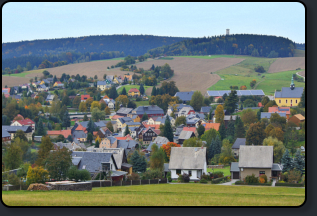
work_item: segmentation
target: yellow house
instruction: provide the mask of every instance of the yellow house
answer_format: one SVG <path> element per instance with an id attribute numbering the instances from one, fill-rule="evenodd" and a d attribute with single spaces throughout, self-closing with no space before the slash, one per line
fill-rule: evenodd
<path id="1" fill-rule="evenodd" d="M 302 94 L 303 92 L 303 87 L 295 87 L 295 85 L 292 76 L 291 84 L 289 88 L 287 87 L 282 87 L 282 90 L 280 91 L 275 91 L 275 101 L 276 103 L 279 107 L 284 106 L 290 107 L 294 106 L 298 106 L 299 102 L 300 104 Z"/>
<path id="2" fill-rule="evenodd" d="M 113 82 L 114 83 L 119 84 L 118 77 L 114 77 Z"/>
<path id="3" fill-rule="evenodd" d="M 131 127 L 138 127 L 142 124 L 140 122 L 136 122 L 130 121 L 132 122 L 124 122 L 126 123 L 122 124 L 122 128 L 125 128 L 128 124 L 129 129 Z"/>
<path id="4" fill-rule="evenodd" d="M 140 91 L 139 90 L 135 88 L 131 88 L 128 92 L 128 96 L 133 96 L 131 97 L 138 96 L 139 98 L 140 94 Z"/>
<path id="5" fill-rule="evenodd" d="M 141 118 L 137 115 L 132 115 L 131 117 L 134 122 L 140 122 L 141 120 Z"/>

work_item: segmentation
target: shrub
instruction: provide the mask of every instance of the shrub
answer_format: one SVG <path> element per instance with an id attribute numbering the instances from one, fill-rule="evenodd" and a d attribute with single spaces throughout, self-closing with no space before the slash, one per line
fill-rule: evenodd
<path id="1" fill-rule="evenodd" d="M 177 181 L 178 182 L 182 182 L 180 183 L 184 182 L 183 175 L 179 174 Z"/>
<path id="2" fill-rule="evenodd" d="M 274 185 L 276 186 L 280 186 L 295 187 L 303 187 L 306 185 L 302 183 L 283 183 L 279 182 Z"/>
<path id="3" fill-rule="evenodd" d="M 280 181 L 277 183 L 285 183 L 285 181 Z"/>
<path id="4" fill-rule="evenodd" d="M 258 183 L 259 181 L 257 177 L 256 178 L 254 174 L 251 175 L 248 175 L 246 176 L 244 181 L 247 183 Z"/>
<path id="5" fill-rule="evenodd" d="M 128 179 L 126 180 L 139 180 L 140 178 L 139 174 L 137 173 L 132 172 L 132 174 L 126 178 Z"/>
<path id="6" fill-rule="evenodd" d="M 208 175 L 204 173 L 203 172 L 203 176 L 202 174 L 200 178 L 202 180 L 206 180 L 206 181 L 210 180 L 211 176 L 210 178 L 210 175 Z"/>
<path id="7" fill-rule="evenodd" d="M 168 182 L 172 182 L 172 178 L 171 177 L 167 177 L 168 181 Z"/>
<path id="8" fill-rule="evenodd" d="M 259 183 L 265 183 L 265 179 L 263 178 L 259 178 Z"/>
<path id="9" fill-rule="evenodd" d="M 284 174 L 283 172 L 280 176 L 280 179 L 283 181 L 287 182 L 288 180 L 288 174 L 286 171 Z"/>
<path id="10" fill-rule="evenodd" d="M 137 96 L 136 101 L 141 101 L 141 99 L 142 98 L 138 97 Z"/>
<path id="11" fill-rule="evenodd" d="M 215 178 L 219 178 L 224 177 L 224 173 L 222 171 L 218 171 L 213 173 L 214 177 Z M 218 177 L 215 177 L 216 176 Z"/>
<path id="12" fill-rule="evenodd" d="M 206 179 L 202 179 L 201 178 L 200 183 L 207 183 L 207 180 Z"/>
<path id="13" fill-rule="evenodd" d="M 296 183 L 300 181 L 301 179 L 301 172 L 298 170 L 294 169 L 294 170 L 289 171 L 288 178 L 288 182 L 291 183 Z"/>
<path id="14" fill-rule="evenodd" d="M 147 170 L 147 171 L 143 173 L 142 178 L 143 180 L 150 179 L 162 179 L 163 177 L 164 176 L 162 171 L 157 169 L 153 169 L 151 170 Z"/>
<path id="15" fill-rule="evenodd" d="M 186 184 L 187 183 L 190 181 L 190 175 L 185 173 L 183 175 L 183 180 Z"/>
<path id="16" fill-rule="evenodd" d="M 211 183 L 214 184 L 221 183 L 222 182 L 226 182 L 227 177 L 223 177 L 221 178 L 217 178 L 212 180 Z"/>
<path id="17" fill-rule="evenodd" d="M 259 182 L 262 183 L 267 183 L 267 176 L 264 174 L 263 173 L 260 177 L 260 180 L 263 181 L 261 179 L 265 180 L 264 181 L 264 182 Z"/>

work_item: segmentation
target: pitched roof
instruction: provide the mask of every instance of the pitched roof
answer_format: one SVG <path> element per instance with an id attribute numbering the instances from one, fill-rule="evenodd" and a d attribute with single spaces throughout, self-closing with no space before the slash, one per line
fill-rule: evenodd
<path id="1" fill-rule="evenodd" d="M 211 108 L 210 106 L 205 106 L 201 107 L 200 113 L 201 112 L 206 113 L 209 113 Z"/>
<path id="2" fill-rule="evenodd" d="M 135 93 L 141 92 L 136 88 L 132 88 L 127 92 L 131 93 L 132 92 L 137 92 Z"/>
<path id="3" fill-rule="evenodd" d="M 273 171 L 282 171 L 283 169 L 283 165 L 281 164 L 273 163 L 272 170 Z"/>
<path id="4" fill-rule="evenodd" d="M 269 119 L 270 118 L 272 114 L 275 114 L 273 113 L 265 112 L 261 112 L 261 119 L 264 118 L 268 118 Z M 286 117 L 286 113 L 284 112 L 275 112 L 278 114 L 282 117 Z"/>
<path id="5" fill-rule="evenodd" d="M 77 131 L 75 130 L 72 135 L 73 139 L 82 138 L 87 138 L 87 134 L 83 131 L 79 130 L 81 131 Z"/>
<path id="6" fill-rule="evenodd" d="M 11 136 L 5 128 L 5 127 L 2 126 L 2 138 L 8 137 L 12 137 Z"/>
<path id="7" fill-rule="evenodd" d="M 284 112 L 289 115 L 290 115 L 290 107 L 269 107 L 268 110 L 269 113 Z"/>
<path id="8" fill-rule="evenodd" d="M 86 131 L 86 129 L 87 128 L 83 127 L 80 123 L 77 128 L 74 130 L 79 131 Z"/>
<path id="9" fill-rule="evenodd" d="M 106 127 L 106 124 L 104 122 L 100 121 L 98 122 L 94 122 L 95 126 L 98 127 Z"/>
<path id="10" fill-rule="evenodd" d="M 200 148 L 202 147 L 172 147 L 171 150 L 170 160 L 169 165 L 169 169 L 204 169 L 204 168 L 206 161 L 206 147 Z"/>
<path id="11" fill-rule="evenodd" d="M 248 168 L 272 168 L 273 162 L 273 146 L 248 146 L 242 145 L 240 146 L 239 155 L 239 167 Z"/>
<path id="12" fill-rule="evenodd" d="M 31 126 L 14 126 L 2 125 L 2 130 L 5 130 L 10 133 L 15 133 L 19 130 L 21 130 L 26 133 L 32 132 L 32 130 Z"/>
<path id="13" fill-rule="evenodd" d="M 179 136 L 178 139 L 184 139 L 185 140 L 191 138 L 193 133 L 195 132 L 189 131 L 182 130 L 182 131 Z"/>
<path id="14" fill-rule="evenodd" d="M 131 125 L 135 125 L 139 126 L 142 124 L 139 122 L 135 122 L 131 121 L 129 122 L 125 122 L 126 125 L 130 126 Z"/>
<path id="15" fill-rule="evenodd" d="M 146 150 L 149 151 L 151 151 L 151 148 L 153 144 L 156 144 L 159 148 L 164 144 L 168 144 L 166 143 L 170 142 L 166 137 L 158 136 L 155 138 L 156 139 L 151 142 L 150 143 Z"/>
<path id="16" fill-rule="evenodd" d="M 187 115 L 190 111 L 194 111 L 195 110 L 191 108 L 193 107 L 183 107 L 183 108 L 179 110 L 178 115 Z"/>
<path id="17" fill-rule="evenodd" d="M 246 138 L 237 138 L 233 145 L 232 144 L 232 149 L 240 149 L 241 144 L 242 145 L 245 145 L 246 141 Z"/>
<path id="18" fill-rule="evenodd" d="M 163 109 L 162 109 L 156 105 L 151 105 L 147 106 L 140 106 L 134 109 L 134 110 L 131 112 L 139 115 L 143 115 L 144 113 L 151 114 L 164 114 L 164 113 Z"/>
<path id="19" fill-rule="evenodd" d="M 131 108 L 122 107 L 115 113 L 119 115 L 122 114 L 127 114 L 131 113 L 133 109 Z"/>
<path id="20" fill-rule="evenodd" d="M 113 156 L 116 163 L 118 167 L 118 169 L 121 169 L 121 166 L 125 163 L 121 163 L 123 162 L 124 155 L 125 153 L 125 149 L 123 148 L 102 148 L 104 149 L 96 148 L 98 149 L 94 148 L 91 150 L 96 150 L 98 152 L 108 153 L 112 153 Z"/>
<path id="21" fill-rule="evenodd" d="M 56 95 L 51 95 L 51 94 L 47 96 L 46 101 L 53 100 L 55 96 Z"/>
<path id="22" fill-rule="evenodd" d="M 182 101 L 190 101 L 194 92 L 195 91 L 191 91 L 189 92 L 177 92 L 175 95 L 175 97 L 179 97 Z"/>
<path id="23" fill-rule="evenodd" d="M 305 117 L 300 114 L 295 114 L 297 115 L 293 115 L 300 120 L 305 120 Z"/>
<path id="24" fill-rule="evenodd" d="M 220 124 L 221 123 L 202 123 L 202 124 L 205 128 L 206 131 L 211 129 L 215 129 L 217 132 L 219 130 Z"/>
<path id="25" fill-rule="evenodd" d="M 259 96 L 265 96 L 264 92 L 262 91 L 264 90 L 236 90 L 237 92 L 237 96 L 241 96 L 243 95 L 247 96 L 250 95 L 254 96 L 252 95 Z M 231 90 L 221 90 L 219 91 L 207 91 L 208 96 L 212 96 L 214 97 L 221 96 L 221 97 L 225 94 L 229 95 L 231 92 Z"/>
<path id="26" fill-rule="evenodd" d="M 276 91 L 274 96 L 276 97 L 274 98 L 301 98 L 303 91 L 303 87 L 296 87 L 292 90 L 291 91 L 290 87 L 282 87 L 281 91 Z"/>
<path id="27" fill-rule="evenodd" d="M 117 147 L 119 148 L 130 149 L 134 147 L 134 149 L 137 144 L 138 146 L 138 143 L 134 140 L 118 140 L 118 142 Z"/>
<path id="28" fill-rule="evenodd" d="M 117 141 L 116 137 L 113 136 L 109 136 L 104 139 L 108 139 L 110 142 L 110 144 L 112 144 L 116 141 Z"/>
<path id="29" fill-rule="evenodd" d="M 186 131 L 191 131 L 195 133 L 196 129 L 196 127 L 183 127 L 183 130 Z"/>
<path id="30" fill-rule="evenodd" d="M 90 95 L 81 95 L 81 100 L 88 100 L 86 99 L 90 98 Z"/>
<path id="31" fill-rule="evenodd" d="M 129 117 L 122 117 L 117 119 L 123 124 L 127 122 L 131 122 L 133 120 Z"/>
<path id="32" fill-rule="evenodd" d="M 22 125 L 26 125 L 35 124 L 35 122 L 34 122 L 30 119 L 24 119 L 22 120 L 16 120 L 12 122 L 15 122 L 16 121 Z"/>
<path id="33" fill-rule="evenodd" d="M 231 162 L 230 172 L 239 172 L 240 171 L 239 168 L 239 162 Z"/>
<path id="34" fill-rule="evenodd" d="M 66 139 L 70 134 L 71 136 L 71 130 L 62 130 L 56 131 L 52 130 L 54 131 L 47 131 L 47 135 L 63 135 Z"/>
<path id="35" fill-rule="evenodd" d="M 157 129 L 155 130 L 159 129 L 160 125 L 156 124 L 157 125 L 150 125 L 146 123 L 142 123 L 144 122 L 141 123 L 145 126 L 145 128 L 149 129 L 147 128 Z"/>
<path id="36" fill-rule="evenodd" d="M 117 115 L 113 115 L 115 116 L 111 116 L 113 117 L 110 119 L 115 120 L 116 120 L 125 116 Z"/>
<path id="37" fill-rule="evenodd" d="M 97 81 L 97 86 L 102 85 L 106 85 L 110 83 L 106 81 L 105 81 Z"/>

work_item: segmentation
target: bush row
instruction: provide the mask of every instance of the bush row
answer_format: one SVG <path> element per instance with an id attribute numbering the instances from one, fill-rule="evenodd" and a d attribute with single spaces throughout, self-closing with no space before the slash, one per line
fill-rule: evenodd
<path id="1" fill-rule="evenodd" d="M 212 184 L 216 184 L 222 181 L 223 180 L 227 180 L 228 176 L 224 176 L 226 177 L 217 178 L 212 180 L 211 182 Z"/>
<path id="2" fill-rule="evenodd" d="M 246 183 L 242 181 L 237 181 L 236 180 L 235 185 L 257 185 L 266 186 L 270 186 L 273 184 L 271 182 L 267 183 Z"/>
<path id="3" fill-rule="evenodd" d="M 304 187 L 304 183 L 276 183 L 275 186 L 281 186 L 296 187 Z"/>

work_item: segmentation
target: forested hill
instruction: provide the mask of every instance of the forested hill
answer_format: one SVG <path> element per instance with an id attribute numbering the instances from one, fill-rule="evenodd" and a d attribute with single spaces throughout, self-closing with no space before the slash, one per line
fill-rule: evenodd
<path id="1" fill-rule="evenodd" d="M 173 44 L 152 49 L 147 52 L 151 55 L 160 55 L 164 54 L 172 56 L 175 55 L 202 55 L 225 54 L 248 55 L 266 57 L 290 57 L 294 55 L 294 50 L 296 46 L 294 42 L 286 38 L 280 37 L 263 35 L 241 34 L 237 34 L 235 35 L 228 35 L 208 37 L 184 40 Z"/>
<path id="2" fill-rule="evenodd" d="M 305 43 L 296 43 L 296 49 L 303 50 L 305 50 Z"/>
<path id="3" fill-rule="evenodd" d="M 25 67 L 27 62 L 29 62 L 34 66 L 38 66 L 42 61 L 46 59 L 53 62 L 60 61 L 66 61 L 71 64 L 75 61 L 85 59 L 89 56 L 89 60 L 98 60 L 119 57 L 123 57 L 128 55 L 135 56 L 142 55 L 151 49 L 165 45 L 169 45 L 190 38 L 188 37 L 174 37 L 146 35 L 102 35 L 100 36 L 89 36 L 74 38 L 67 38 L 55 39 L 39 40 L 15 42 L 2 44 L 2 61 L 2 69 L 7 67 L 11 68 L 15 68 L 19 65 Z"/>

